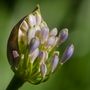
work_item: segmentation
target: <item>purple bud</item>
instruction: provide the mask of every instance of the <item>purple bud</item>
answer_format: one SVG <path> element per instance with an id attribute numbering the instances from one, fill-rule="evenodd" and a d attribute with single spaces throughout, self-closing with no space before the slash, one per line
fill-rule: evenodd
<path id="1" fill-rule="evenodd" d="M 30 53 L 32 53 L 35 49 L 39 47 L 40 43 L 39 39 L 37 38 L 32 38 L 31 42 L 30 43 Z"/>
<path id="2" fill-rule="evenodd" d="M 62 43 L 66 41 L 68 37 L 68 29 L 66 28 L 64 29 L 62 29 L 59 34 L 59 43 Z"/>
<path id="3" fill-rule="evenodd" d="M 53 57 L 52 60 L 51 68 L 51 72 L 54 72 L 57 67 L 57 66 L 59 62 L 59 51 L 58 53 L 56 52 Z"/>
<path id="4" fill-rule="evenodd" d="M 72 44 L 68 46 L 65 51 L 61 59 L 61 64 L 65 63 L 69 58 L 70 60 L 70 58 L 72 55 L 74 51 L 74 45 Z"/>
<path id="5" fill-rule="evenodd" d="M 44 78 L 47 72 L 47 69 L 46 64 L 42 63 L 40 67 L 41 74 L 43 78 Z"/>

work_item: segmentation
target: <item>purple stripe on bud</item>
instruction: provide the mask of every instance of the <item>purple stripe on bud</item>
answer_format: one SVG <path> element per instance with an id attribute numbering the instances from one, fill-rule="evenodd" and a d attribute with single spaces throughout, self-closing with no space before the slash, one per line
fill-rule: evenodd
<path id="1" fill-rule="evenodd" d="M 43 78 L 44 78 L 47 72 L 47 69 L 46 64 L 42 63 L 40 67 L 41 74 Z"/>
<path id="2" fill-rule="evenodd" d="M 68 46 L 65 51 L 61 59 L 61 64 L 65 63 L 68 59 L 69 60 L 72 55 L 74 51 L 74 45 L 72 44 Z"/>
<path id="3" fill-rule="evenodd" d="M 66 41 L 68 37 L 68 29 L 66 28 L 64 29 L 62 29 L 59 34 L 59 43 L 62 43 Z"/>
<path id="4" fill-rule="evenodd" d="M 57 67 L 57 66 L 59 62 L 59 53 L 55 53 L 52 59 L 51 70 L 51 72 L 54 72 Z"/>
<path id="5" fill-rule="evenodd" d="M 30 43 L 30 53 L 32 53 L 35 49 L 39 47 L 40 43 L 39 39 L 37 38 L 32 38 L 31 42 Z"/>

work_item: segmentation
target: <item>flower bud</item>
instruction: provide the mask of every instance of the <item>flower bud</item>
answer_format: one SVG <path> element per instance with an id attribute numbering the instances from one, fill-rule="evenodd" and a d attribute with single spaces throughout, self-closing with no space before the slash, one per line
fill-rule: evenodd
<path id="1" fill-rule="evenodd" d="M 57 67 L 59 63 L 59 52 L 55 52 L 53 57 L 52 58 L 51 71 L 52 72 L 54 72 Z"/>
<path id="2" fill-rule="evenodd" d="M 62 29 L 59 34 L 59 43 L 62 43 L 66 41 L 68 37 L 68 29 L 66 28 L 64 29 Z"/>
<path id="3" fill-rule="evenodd" d="M 74 45 L 72 43 L 71 45 L 67 47 L 61 59 L 61 64 L 65 63 L 68 59 L 69 60 L 72 55 L 74 51 Z"/>
<path id="4" fill-rule="evenodd" d="M 8 60 L 10 64 L 12 69 L 16 75 L 20 77 L 24 80 L 29 82 L 33 84 L 37 84 L 47 81 L 50 76 L 56 69 L 59 64 L 59 51 L 56 51 L 57 46 L 66 40 L 68 36 L 68 30 L 66 29 L 61 30 L 59 36 L 57 36 L 58 31 L 57 28 L 55 28 L 50 31 L 49 32 L 49 28 L 44 20 L 41 15 L 39 6 L 37 6 L 35 10 L 30 14 L 21 19 L 15 26 L 11 32 L 10 36 L 8 40 L 7 49 L 7 54 Z M 73 45 L 72 45 L 67 48 L 62 57 L 60 62 L 63 63 L 64 63 L 71 57 L 74 50 Z"/>
<path id="5" fill-rule="evenodd" d="M 50 36 L 56 36 L 58 31 L 57 32 L 57 28 L 55 28 L 50 31 Z"/>
<path id="6" fill-rule="evenodd" d="M 39 47 L 40 43 L 39 39 L 37 38 L 32 38 L 31 42 L 30 43 L 30 53 L 32 53 L 35 49 Z"/>
<path id="7" fill-rule="evenodd" d="M 44 79 L 45 77 L 45 76 L 47 72 L 47 68 L 45 64 L 43 62 L 40 66 L 41 74 Z"/>

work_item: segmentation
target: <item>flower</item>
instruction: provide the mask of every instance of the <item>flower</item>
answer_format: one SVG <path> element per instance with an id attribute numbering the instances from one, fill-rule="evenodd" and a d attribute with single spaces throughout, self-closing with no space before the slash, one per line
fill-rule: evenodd
<path id="1" fill-rule="evenodd" d="M 74 49 L 74 48 L 73 44 L 66 49 L 60 61 L 59 51 L 56 50 L 57 47 L 67 40 L 68 36 L 68 29 L 66 28 L 61 30 L 58 36 L 58 32 L 57 28 L 55 28 L 51 30 L 49 30 L 49 28 L 46 23 L 41 16 L 40 9 L 38 5 L 37 8 L 30 14 L 26 16 L 22 19 L 19 22 L 13 29 L 8 40 L 7 51 L 8 60 L 10 64 L 12 69 L 15 73 L 17 75 L 23 78 L 23 80 L 27 81 L 33 84 L 38 84 L 47 80 L 51 74 L 55 71 L 58 66 L 59 65 L 64 63 L 72 56 Z"/>

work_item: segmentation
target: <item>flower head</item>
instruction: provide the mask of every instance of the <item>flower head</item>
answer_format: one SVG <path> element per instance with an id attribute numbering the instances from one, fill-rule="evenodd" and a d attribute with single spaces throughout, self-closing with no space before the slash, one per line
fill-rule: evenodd
<path id="1" fill-rule="evenodd" d="M 50 30 L 46 23 L 41 16 L 40 9 L 38 5 L 37 8 L 30 14 L 26 16 L 22 19 L 19 22 L 13 29 L 11 33 L 8 41 L 7 52 L 8 60 L 12 68 L 12 69 L 15 73 L 16 74 L 23 78 L 24 80 L 29 82 L 33 84 L 38 84 L 47 80 L 51 74 L 52 73 L 55 71 L 58 65 L 63 63 L 67 61 L 72 55 L 74 50 L 74 46 L 72 45 L 66 49 L 66 50 L 61 59 L 60 61 L 59 58 L 59 51 L 56 51 L 56 48 L 61 44 L 67 40 L 68 36 L 68 29 L 62 29 L 58 36 L 58 32 L 57 28 Z"/>

